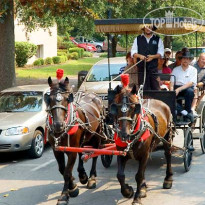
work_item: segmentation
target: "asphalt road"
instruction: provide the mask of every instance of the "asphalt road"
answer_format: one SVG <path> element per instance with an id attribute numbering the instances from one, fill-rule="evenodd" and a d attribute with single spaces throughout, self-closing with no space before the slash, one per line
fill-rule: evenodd
<path id="1" fill-rule="evenodd" d="M 28 159 L 25 152 L 10 154 L 0 154 L 0 205 L 34 205 L 38 204 L 43 205 L 55 205 L 63 187 L 63 179 L 58 171 L 57 164 L 54 158 L 51 148 L 47 147 L 43 156 L 39 159 Z M 205 167 L 204 163 L 205 159 L 205 155 L 202 155 L 200 148 L 198 140 L 194 142 L 195 150 L 192 163 L 192 167 L 190 171 L 186 173 L 184 171 L 183 159 L 179 156 L 173 156 L 173 163 L 174 179 L 173 188 L 170 190 L 163 190 L 162 187 L 163 180 L 165 176 L 165 161 L 163 151 L 152 153 L 146 171 L 146 178 L 148 186 L 147 198 L 142 199 L 143 205 L 205 205 Z M 120 192 L 120 187 L 116 178 L 117 166 L 116 157 L 114 157 L 110 168 L 106 169 L 102 166 L 101 160 L 99 158 L 97 169 L 98 174 L 97 181 L 97 188 L 93 190 L 88 190 L 78 182 L 78 175 L 75 165 L 74 172 L 74 176 L 80 188 L 80 195 L 76 198 L 71 198 L 69 204 L 72 205 L 131 205 L 132 199 L 123 198 Z M 135 176 L 137 169 L 137 162 L 133 160 L 130 160 L 127 165 L 125 170 L 127 182 L 136 190 Z M 183 146 L 183 136 L 180 132 L 180 136 L 176 136 L 174 142 L 176 145 Z M 89 175 L 90 161 L 84 165 Z M 176 153 L 175 155 L 180 155 L 180 153 Z"/>

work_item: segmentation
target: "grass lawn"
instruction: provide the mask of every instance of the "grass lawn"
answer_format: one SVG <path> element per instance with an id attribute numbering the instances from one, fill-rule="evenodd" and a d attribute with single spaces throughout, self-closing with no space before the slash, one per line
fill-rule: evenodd
<path id="1" fill-rule="evenodd" d="M 82 58 L 84 59 L 74 60 L 70 60 L 65 64 L 40 67 L 30 68 L 16 68 L 17 79 L 18 78 L 48 78 L 49 76 L 54 77 L 56 76 L 56 71 L 59 67 L 60 68 L 64 70 L 64 76 L 77 76 L 78 72 L 82 70 L 86 70 L 88 71 L 92 66 L 94 64 L 103 58 Z"/>

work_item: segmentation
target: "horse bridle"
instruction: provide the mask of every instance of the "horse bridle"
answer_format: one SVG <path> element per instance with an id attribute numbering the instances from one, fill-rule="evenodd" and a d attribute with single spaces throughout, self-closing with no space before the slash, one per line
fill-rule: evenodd
<path id="1" fill-rule="evenodd" d="M 68 108 L 60 104 L 61 105 L 55 105 L 47 109 L 48 115 L 47 120 L 47 124 L 46 122 L 47 127 L 50 131 L 50 133 L 53 137 L 56 145 L 57 144 L 61 141 L 61 138 L 65 136 L 70 128 L 71 128 L 71 125 L 75 124 L 77 117 L 76 118 L 76 113 L 74 107 L 73 102 L 68 102 L 68 106 L 70 106 L 70 115 L 68 115 Z M 56 110 L 54 109 L 62 109 L 66 111 L 66 113 L 64 123 L 64 129 L 62 133 L 58 133 L 56 134 L 60 134 L 57 138 L 55 135 L 55 131 L 53 127 L 53 121 L 52 110 Z M 62 94 L 68 93 L 73 94 L 70 92 L 63 92 L 58 90 L 56 93 L 56 99 L 59 103 L 60 102 L 63 100 Z M 51 124 L 49 117 L 50 119 L 51 117 L 52 122 Z M 69 116 L 69 120 L 68 118 Z"/>

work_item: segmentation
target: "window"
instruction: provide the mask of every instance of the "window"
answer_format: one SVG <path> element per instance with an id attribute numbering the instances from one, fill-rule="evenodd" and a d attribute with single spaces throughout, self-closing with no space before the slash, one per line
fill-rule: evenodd
<path id="1" fill-rule="evenodd" d="M 44 57 L 43 54 L 43 45 L 36 45 L 38 46 L 36 56 L 38 58 L 43 58 Z"/>

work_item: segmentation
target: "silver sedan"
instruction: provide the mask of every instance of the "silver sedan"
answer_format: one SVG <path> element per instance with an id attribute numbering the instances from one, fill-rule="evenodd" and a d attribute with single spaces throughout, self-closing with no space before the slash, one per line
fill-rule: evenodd
<path id="1" fill-rule="evenodd" d="M 7 89 L 0 92 L 0 152 L 13 152 L 17 151 L 28 150 L 29 155 L 34 158 L 37 158 L 42 156 L 44 148 L 44 144 L 47 142 L 46 119 L 47 115 L 46 110 L 46 106 L 44 102 L 43 97 L 44 93 L 49 91 L 48 85 L 27 85 Z"/>

